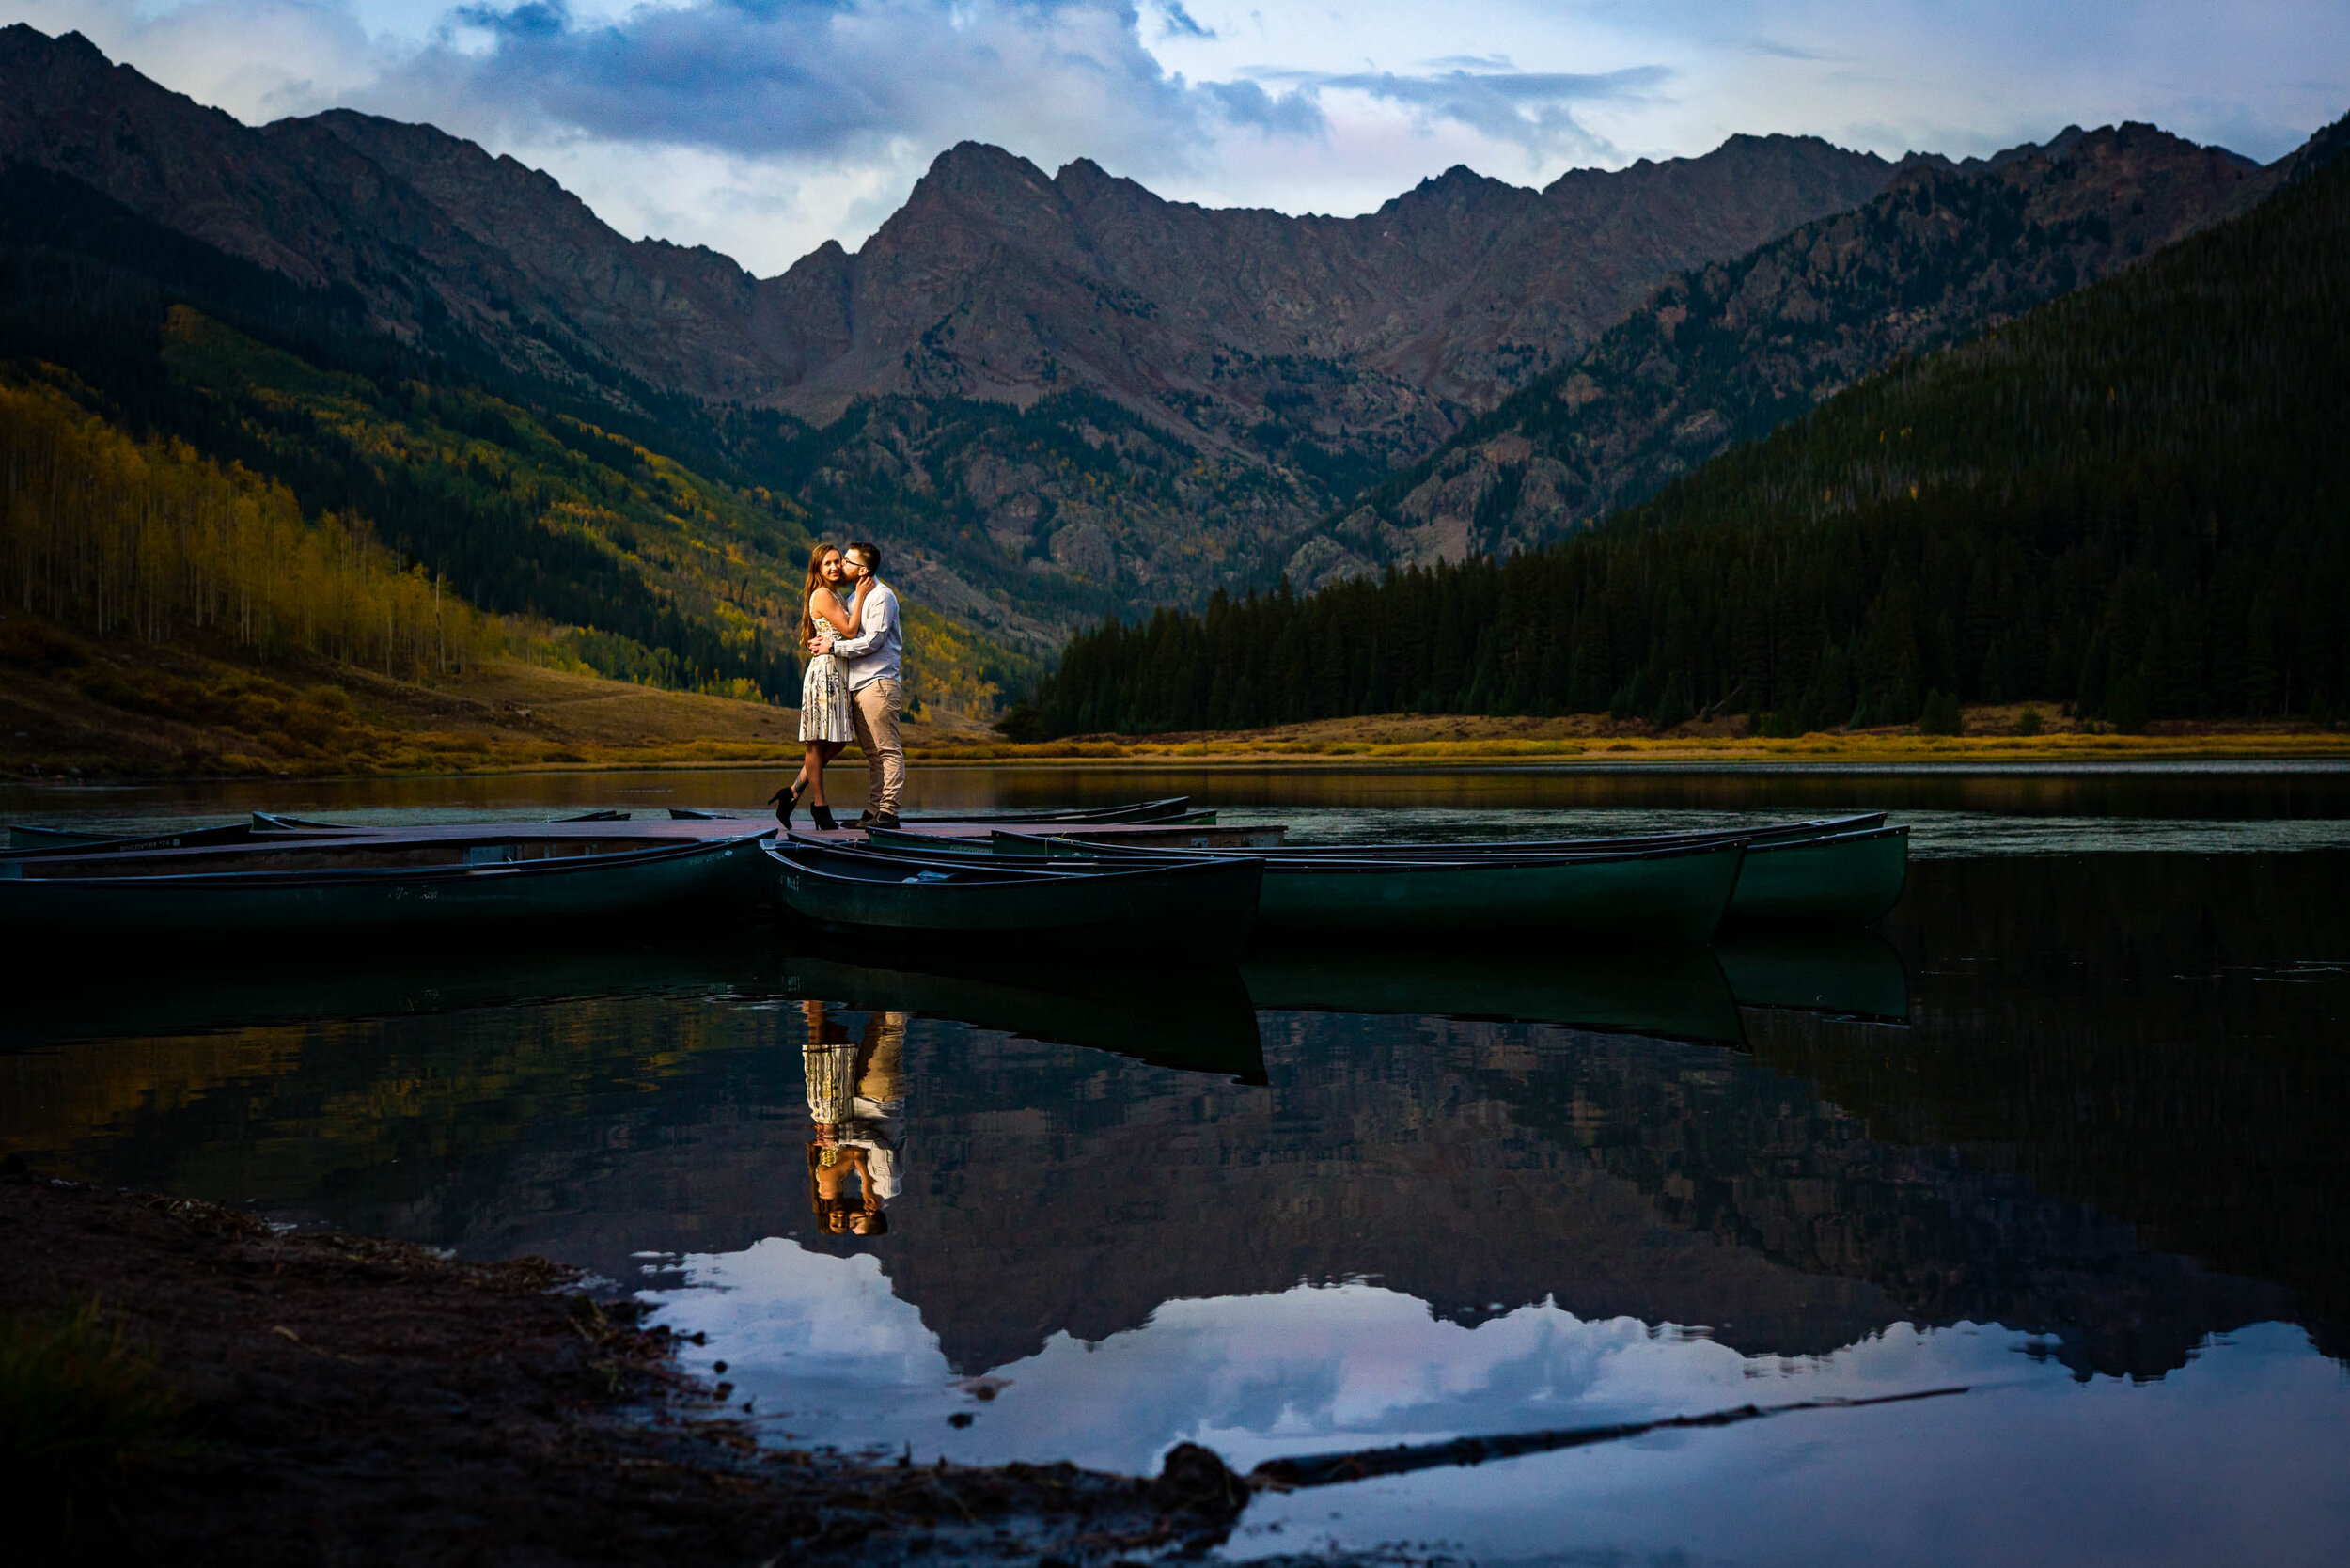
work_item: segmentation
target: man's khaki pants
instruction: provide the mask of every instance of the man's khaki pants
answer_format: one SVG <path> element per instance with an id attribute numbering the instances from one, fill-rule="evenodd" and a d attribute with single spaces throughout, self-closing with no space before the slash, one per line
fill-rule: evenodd
<path id="1" fill-rule="evenodd" d="M 867 811 L 874 815 L 896 816 L 903 782 L 904 763 L 899 719 L 903 707 L 902 686 L 898 680 L 878 679 L 851 692 L 851 714 L 854 736 L 867 760 L 869 781 Z"/>

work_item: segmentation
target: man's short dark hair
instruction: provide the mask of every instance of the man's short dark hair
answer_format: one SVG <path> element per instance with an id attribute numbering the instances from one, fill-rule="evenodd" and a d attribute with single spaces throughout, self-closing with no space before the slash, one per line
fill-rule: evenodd
<path id="1" fill-rule="evenodd" d="M 878 577 L 883 559 L 881 548 L 871 541 L 851 541 L 845 548 L 861 556 L 869 571 Z"/>

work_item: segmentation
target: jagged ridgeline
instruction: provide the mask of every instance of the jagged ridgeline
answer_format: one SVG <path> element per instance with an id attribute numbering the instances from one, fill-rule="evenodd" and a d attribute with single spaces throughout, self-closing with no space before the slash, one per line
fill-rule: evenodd
<path id="1" fill-rule="evenodd" d="M 1932 691 L 1968 700 L 2067 700 L 2111 718 L 2289 713 L 2329 717 L 2350 692 L 2350 537 L 2345 537 L 2350 365 L 2350 160 L 2311 157 L 2283 190 L 2248 212 L 1966 344 L 1893 366 L 1761 442 L 1733 449 L 1590 533 L 1497 563 L 1484 557 L 1298 595 L 1284 589 L 1079 635 L 1036 698 L 1038 727 L 1054 733 L 1225 728 L 1397 711 L 1543 713 L 1600 711 L 1676 723 L 1700 712 L 1748 711 L 1776 731 L 1914 720 Z"/>
<path id="2" fill-rule="evenodd" d="M 1920 158 L 1861 207 L 1808 223 L 1742 256 L 1675 276 L 1583 353 L 1479 416 L 1436 451 L 1365 493 L 1292 561 L 1309 588 L 1340 575 L 1368 575 L 1368 563 L 1407 565 L 1479 553 L 1499 556 L 1554 541 L 1624 506 L 1637 503 L 1731 447 L 1763 436 L 1903 353 L 1927 353 L 2057 298 L 2248 207 L 2273 188 L 2287 165 L 2268 170 L 2224 149 L 2200 147 L 2147 125 L 2131 124 L 2061 136 L 1960 167 Z"/>
<path id="3" fill-rule="evenodd" d="M 529 379 L 378 332 L 349 290 L 315 290 L 145 220 L 73 180 L 19 165 L 0 171 L 0 382 L 17 388 L 23 452 L 64 450 L 54 432 L 70 429 L 74 451 L 133 452 L 182 478 L 209 469 L 235 494 L 257 494 L 274 529 L 289 516 L 335 535 L 314 549 L 397 579 L 440 585 L 445 623 L 454 600 L 512 621 L 469 642 L 585 666 L 605 675 L 681 689 L 796 699 L 793 628 L 813 519 L 800 503 L 753 481 L 728 451 L 755 450 L 768 467 L 785 466 L 798 423 L 625 388 Z M 125 557 L 98 507 L 46 507 L 21 492 L 10 514 L 13 602 L 65 623 L 111 635 L 221 640 L 223 626 L 207 613 L 125 615 L 108 607 L 119 584 L 82 563 L 208 557 L 221 543 L 204 507 L 164 508 L 149 516 L 139 554 Z M 908 623 L 922 699 L 982 713 L 1023 666 L 918 606 Z M 342 642 L 274 633 L 230 646 L 337 656 Z M 404 630 L 388 637 L 402 673 L 438 668 Z M 350 655 L 383 668 L 382 648 Z"/>

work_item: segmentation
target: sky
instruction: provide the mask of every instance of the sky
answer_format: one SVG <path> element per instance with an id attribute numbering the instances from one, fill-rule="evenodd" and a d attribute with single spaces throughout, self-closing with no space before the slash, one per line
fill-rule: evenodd
<path id="1" fill-rule="evenodd" d="M 1512 183 L 1543 185 L 1568 169 L 1704 153 L 1734 132 L 1806 133 L 1893 157 L 1911 149 L 1970 156 L 2081 126 L 2138 119 L 2268 161 L 2350 108 L 2350 7 L 2340 0 L 1489 0 L 1475 6 L 1400 0 L 0 0 L 0 20 L 84 35 L 155 80 L 253 123 L 343 105 L 431 124 L 550 172 L 623 233 L 710 245 L 769 275 L 829 238 L 854 248 L 895 209 L 937 153 L 964 139 L 996 143 L 1051 170 L 1082 156 L 1171 198 L 1300 212 L 1359 213 L 1458 163 Z"/>

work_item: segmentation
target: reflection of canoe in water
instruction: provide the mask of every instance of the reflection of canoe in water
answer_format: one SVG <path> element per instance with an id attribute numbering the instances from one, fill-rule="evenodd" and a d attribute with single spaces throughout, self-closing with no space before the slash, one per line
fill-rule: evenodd
<path id="1" fill-rule="evenodd" d="M 20 993 L 0 1014 L 0 1051 L 67 1041 L 175 1036 L 282 1023 L 397 1017 L 581 999 L 670 995 L 707 996 L 747 984 L 756 989 L 769 942 L 751 936 L 714 942 L 700 933 L 678 933 L 653 946 L 601 944 L 514 933 L 498 941 L 448 950 L 397 943 L 367 945 L 326 964 L 221 963 L 215 953 L 144 958 L 127 981 L 113 959 L 58 978 L 73 981 Z"/>
<path id="2" fill-rule="evenodd" d="M 1717 939 L 1713 949 L 1739 1006 L 1794 1010 L 1907 1023 L 1910 1013 L 1906 972 L 1899 952 L 1874 932 L 1847 930 L 1810 932 L 1739 932 Z"/>
<path id="3" fill-rule="evenodd" d="M 779 961 L 787 993 L 865 1010 L 900 1010 L 1046 1042 L 1112 1052 L 1157 1066 L 1229 1075 L 1244 1083 L 1263 1084 L 1266 1076 L 1252 1001 L 1237 972 L 1223 966 L 1190 967 L 1176 975 L 1158 969 L 1126 973 L 1096 967 L 1079 976 L 1036 964 L 1052 975 L 1049 985 L 1009 981 L 997 976 L 909 967 L 886 967 L 854 960 L 838 951 L 792 952 Z M 918 951 L 893 955 L 911 964 L 923 962 Z"/>
<path id="4" fill-rule="evenodd" d="M 650 843 L 612 839 L 499 838 L 494 829 L 463 839 L 414 840 L 342 835 L 279 844 L 249 843 L 160 851 L 10 858 L 0 862 L 0 928 L 22 938 L 214 940 L 263 936 L 317 940 L 453 933 L 495 924 L 528 929 L 586 919 L 623 919 L 681 906 L 729 913 L 748 906 L 758 884 L 762 833 L 720 839 Z"/>
<path id="5" fill-rule="evenodd" d="M 1897 902 L 1905 885 L 1909 830 L 1905 825 L 1750 845 L 1731 906 L 1730 920 L 1740 925 L 1864 925 L 1884 916 Z"/>
<path id="6" fill-rule="evenodd" d="M 1287 953 L 1246 964 L 1242 972 L 1259 1007 L 1273 1010 L 1416 1014 L 1549 1023 L 1584 1028 L 1731 1043 L 1743 1041 L 1737 1011 L 1720 970 L 1705 950 L 1693 948 L 1670 950 L 1634 950 L 1566 957 L 1452 953 L 1417 957 L 1337 951 Z"/>

